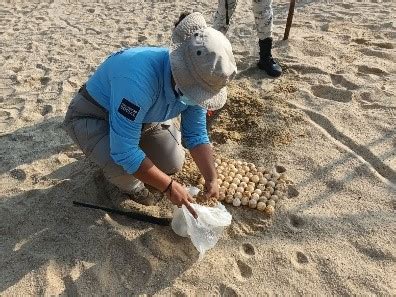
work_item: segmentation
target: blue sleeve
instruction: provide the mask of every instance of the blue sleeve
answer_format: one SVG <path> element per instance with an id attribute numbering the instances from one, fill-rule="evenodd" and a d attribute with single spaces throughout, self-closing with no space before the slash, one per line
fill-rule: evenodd
<path id="1" fill-rule="evenodd" d="M 210 144 L 207 132 L 206 123 L 206 111 L 204 108 L 197 106 L 190 106 L 181 113 L 181 131 L 183 139 L 187 149 L 191 149 L 198 145 L 203 144 Z"/>
<path id="2" fill-rule="evenodd" d="M 129 78 L 119 77 L 111 78 L 111 94 L 109 115 L 110 131 L 110 153 L 113 160 L 124 168 L 124 170 L 130 174 L 134 174 L 139 168 L 145 157 L 144 153 L 139 147 L 142 125 L 144 117 L 151 105 L 155 93 L 151 84 Z"/>

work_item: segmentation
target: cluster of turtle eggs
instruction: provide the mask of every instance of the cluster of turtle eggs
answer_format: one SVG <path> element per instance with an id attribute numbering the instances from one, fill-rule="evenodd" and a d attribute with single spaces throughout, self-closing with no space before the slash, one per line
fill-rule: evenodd
<path id="1" fill-rule="evenodd" d="M 275 169 L 268 171 L 261 167 L 257 167 L 252 163 L 243 162 L 235 160 L 231 160 L 223 158 L 214 160 L 218 175 L 218 181 L 220 188 L 219 201 L 224 201 L 237 207 L 242 205 L 265 212 L 271 216 L 274 212 L 276 203 L 284 197 L 286 187 L 285 172 L 279 173 Z M 201 186 L 205 183 L 204 179 L 201 177 L 199 181 Z"/>

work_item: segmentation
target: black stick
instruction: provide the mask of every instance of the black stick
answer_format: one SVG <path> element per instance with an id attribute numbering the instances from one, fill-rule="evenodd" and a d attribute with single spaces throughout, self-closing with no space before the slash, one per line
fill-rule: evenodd
<path id="1" fill-rule="evenodd" d="M 76 201 L 73 201 L 73 205 L 80 206 L 89 208 L 98 209 L 111 213 L 122 215 L 136 220 L 150 223 L 165 226 L 169 226 L 171 221 L 169 218 L 159 218 L 135 212 L 128 212 L 120 210 L 104 207 L 96 205 L 89 204 Z"/>
<path id="2" fill-rule="evenodd" d="M 228 8 L 229 8 L 228 4 L 228 0 L 225 0 L 226 17 L 226 23 L 227 27 L 229 24 L 229 17 Z"/>
<path id="3" fill-rule="evenodd" d="M 290 29 L 292 24 L 293 16 L 294 14 L 295 0 L 291 0 L 290 3 L 289 9 L 286 26 L 284 34 L 284 36 L 283 40 L 287 40 L 289 36 Z"/>

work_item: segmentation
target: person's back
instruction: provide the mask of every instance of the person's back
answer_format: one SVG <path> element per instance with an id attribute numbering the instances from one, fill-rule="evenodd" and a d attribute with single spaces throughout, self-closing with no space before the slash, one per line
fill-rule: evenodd
<path id="1" fill-rule="evenodd" d="M 87 82 L 86 87 L 89 94 L 102 106 L 108 111 L 114 108 L 118 108 L 124 95 L 131 94 L 133 102 L 147 111 L 142 119 L 142 123 L 158 122 L 173 118 L 179 114 L 188 107 L 179 100 L 176 100 L 172 85 L 172 80 L 169 57 L 169 51 L 167 48 L 145 47 L 139 47 L 135 48 L 123 49 L 112 54 L 102 63 Z M 126 82 L 120 86 L 120 81 Z"/>

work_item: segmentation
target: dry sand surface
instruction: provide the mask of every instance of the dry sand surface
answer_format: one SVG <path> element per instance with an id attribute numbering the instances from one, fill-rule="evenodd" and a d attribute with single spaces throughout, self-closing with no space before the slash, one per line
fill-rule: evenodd
<path id="1" fill-rule="evenodd" d="M 395 214 L 396 154 L 396 105 L 395 4 L 390 1 L 299 1 L 296 6 L 295 17 L 289 41 L 282 41 L 288 6 L 286 1 L 274 1 L 274 52 L 284 69 L 284 75 L 278 79 L 270 79 L 255 67 L 257 48 L 250 0 L 241 0 L 228 36 L 232 42 L 240 73 L 230 89 L 230 101 L 224 112 L 214 123 L 212 138 L 219 154 L 269 167 L 279 163 L 286 167 L 300 195 L 285 200 L 277 207 L 275 216 L 270 218 L 252 210 L 228 207 L 234 219 L 216 246 L 198 263 L 198 253 L 188 239 L 177 237 L 170 228 L 150 225 L 100 211 L 73 207 L 72 199 L 106 205 L 109 200 L 96 176 L 97 170 L 86 161 L 61 128 L 62 118 L 74 92 L 107 54 L 121 47 L 141 45 L 167 45 L 173 23 L 181 11 L 192 10 L 203 12 L 209 23 L 217 1 L 148 1 L 93 1 L 77 4 L 73 1 L 3 1 L 0 5 L 0 186 L 0 294 L 4 296 L 60 295 L 208 295 L 377 295 L 388 296 L 396 294 L 396 218 Z M 169 204 L 164 202 L 145 211 L 156 214 L 169 215 Z"/>

